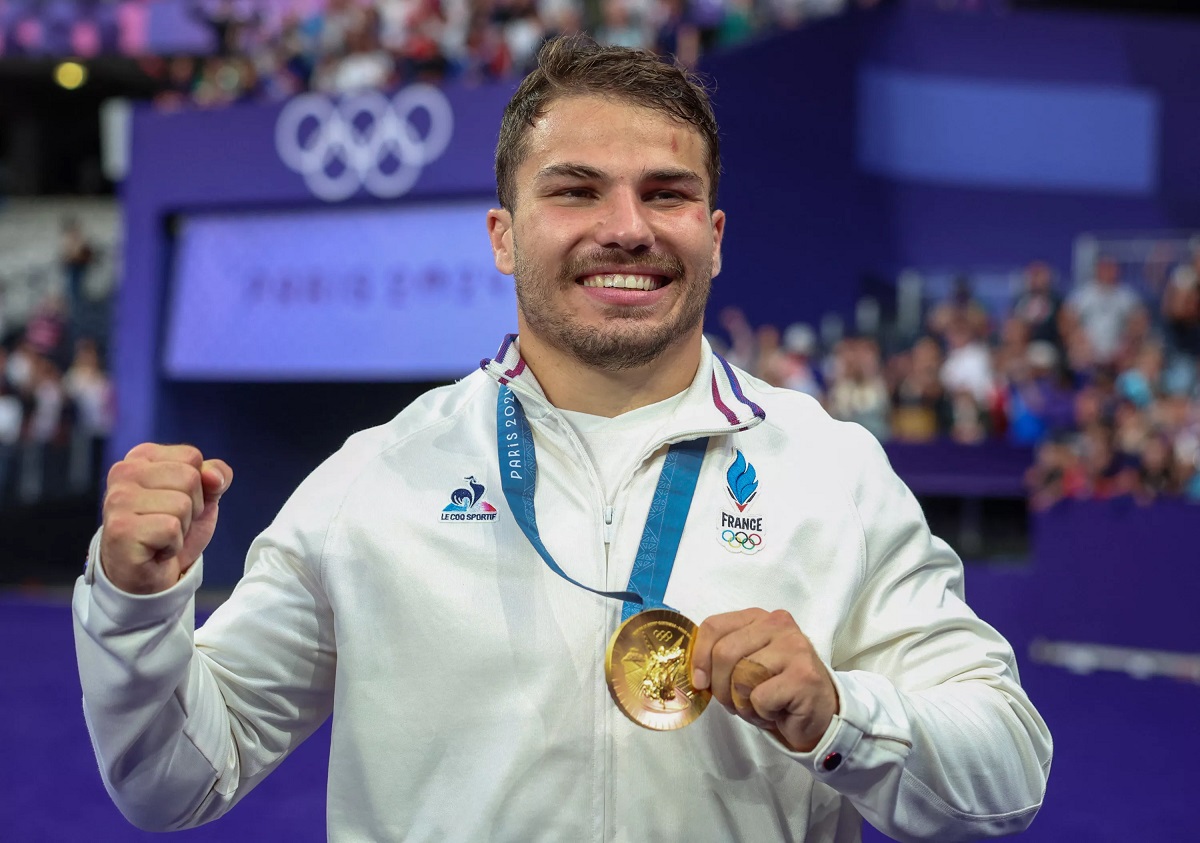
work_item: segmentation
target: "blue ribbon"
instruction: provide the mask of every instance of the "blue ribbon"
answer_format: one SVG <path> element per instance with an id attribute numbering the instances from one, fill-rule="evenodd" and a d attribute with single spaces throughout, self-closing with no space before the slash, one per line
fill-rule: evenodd
<path id="1" fill-rule="evenodd" d="M 497 401 L 497 430 L 499 465 L 504 495 L 517 522 L 533 547 L 552 571 L 569 582 L 594 594 L 623 601 L 622 620 L 644 609 L 667 608 L 663 601 L 708 442 L 707 437 L 674 444 L 669 449 L 664 461 L 626 591 L 613 592 L 594 589 L 570 577 L 555 561 L 541 539 L 536 521 L 535 500 L 537 464 L 533 433 L 519 400 L 509 386 L 501 385 Z"/>

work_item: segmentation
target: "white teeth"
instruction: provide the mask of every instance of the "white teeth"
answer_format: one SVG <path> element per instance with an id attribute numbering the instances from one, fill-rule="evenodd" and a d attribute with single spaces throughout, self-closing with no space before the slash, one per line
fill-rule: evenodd
<path id="1" fill-rule="evenodd" d="M 599 275 L 589 276 L 583 279 L 583 286 L 624 289 L 634 289 L 648 291 L 658 289 L 663 283 L 661 278 L 653 276 L 629 275 L 611 274 L 613 275 Z"/>

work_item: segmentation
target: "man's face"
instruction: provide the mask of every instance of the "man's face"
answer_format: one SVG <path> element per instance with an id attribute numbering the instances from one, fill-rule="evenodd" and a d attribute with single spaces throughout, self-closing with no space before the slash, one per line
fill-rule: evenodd
<path id="1" fill-rule="evenodd" d="M 489 212 L 489 228 L 497 269 L 515 276 L 521 331 L 591 367 L 614 371 L 646 365 L 673 345 L 700 335 L 711 278 L 719 272 L 724 213 L 708 209 L 709 184 L 703 140 L 693 128 L 677 123 L 659 112 L 602 97 L 576 96 L 555 100 L 528 133 L 529 154 L 517 169 L 514 209 Z"/>
<path id="2" fill-rule="evenodd" d="M 1119 281 L 1120 269 L 1116 261 L 1110 258 L 1102 258 L 1096 263 L 1095 274 L 1096 280 L 1106 287 L 1115 287 Z"/>
<path id="3" fill-rule="evenodd" d="M 1052 283 L 1052 275 L 1049 266 L 1039 261 L 1032 263 L 1027 267 L 1026 274 L 1027 285 L 1029 290 L 1036 293 L 1046 293 L 1051 289 Z"/>

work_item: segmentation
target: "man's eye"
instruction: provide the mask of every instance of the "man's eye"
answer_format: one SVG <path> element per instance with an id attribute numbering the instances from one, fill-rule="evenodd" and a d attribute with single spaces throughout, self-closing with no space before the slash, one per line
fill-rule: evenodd
<path id="1" fill-rule="evenodd" d="M 648 198 L 652 201 L 677 201 L 683 198 L 681 194 L 675 191 L 669 190 L 661 190 L 650 193 Z"/>

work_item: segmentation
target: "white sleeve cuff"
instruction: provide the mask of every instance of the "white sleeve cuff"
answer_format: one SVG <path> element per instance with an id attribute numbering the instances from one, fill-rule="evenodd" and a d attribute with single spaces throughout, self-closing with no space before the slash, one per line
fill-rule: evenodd
<path id="1" fill-rule="evenodd" d="M 906 756 L 912 745 L 907 731 L 897 723 L 880 722 L 880 707 L 871 688 L 872 680 L 887 682 L 883 678 L 857 672 L 829 671 L 839 697 L 839 708 L 819 742 L 808 752 L 787 751 L 789 755 L 810 769 L 816 779 L 840 790 L 837 781 L 856 778 L 855 773 L 878 767 L 885 760 L 881 755 L 885 755 L 894 762 L 897 756 Z"/>
<path id="2" fill-rule="evenodd" d="M 118 628 L 132 629 L 154 624 L 178 617 L 187 609 L 202 581 L 202 556 L 187 570 L 176 584 L 161 592 L 145 595 L 133 594 L 120 589 L 108 579 L 100 560 L 102 527 L 94 536 L 89 547 L 88 558 L 83 578 L 89 589 L 92 601 Z"/>

